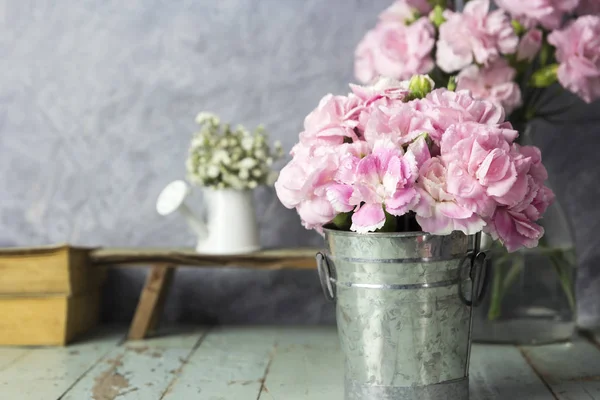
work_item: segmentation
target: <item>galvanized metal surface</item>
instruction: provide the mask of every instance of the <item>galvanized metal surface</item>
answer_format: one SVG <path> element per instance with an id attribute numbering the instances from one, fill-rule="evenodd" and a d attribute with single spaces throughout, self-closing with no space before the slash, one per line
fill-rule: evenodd
<path id="1" fill-rule="evenodd" d="M 471 297 L 471 266 L 474 258 L 469 251 L 473 247 L 469 238 L 460 232 L 445 236 L 408 233 L 381 233 L 365 235 L 329 230 L 325 230 L 327 255 L 318 257 L 320 277 L 327 297 L 335 298 L 338 330 L 342 349 L 345 357 L 346 400 L 453 399 L 468 399 L 468 362 L 470 342 L 471 308 L 463 301 Z"/>

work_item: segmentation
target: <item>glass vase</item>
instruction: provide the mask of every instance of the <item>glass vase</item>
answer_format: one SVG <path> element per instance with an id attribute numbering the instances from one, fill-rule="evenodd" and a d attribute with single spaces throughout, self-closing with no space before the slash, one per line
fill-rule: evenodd
<path id="1" fill-rule="evenodd" d="M 487 291 L 483 303 L 475 310 L 473 340 L 480 342 L 523 344 L 542 344 L 569 340 L 573 336 L 576 326 L 576 303 L 575 288 L 577 260 L 571 226 L 557 197 L 538 223 L 546 230 L 537 248 L 524 249 L 509 254 L 500 243 L 491 240 L 490 236 L 484 235 L 481 248 L 487 248 L 489 266 L 488 271 Z M 523 144 L 531 144 L 531 133 L 529 128 L 524 131 Z"/>

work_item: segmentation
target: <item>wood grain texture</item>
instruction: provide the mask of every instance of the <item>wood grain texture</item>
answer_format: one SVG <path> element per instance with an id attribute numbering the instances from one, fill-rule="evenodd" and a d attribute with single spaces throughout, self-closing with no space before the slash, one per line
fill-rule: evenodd
<path id="1" fill-rule="evenodd" d="M 267 250 L 252 253 L 235 255 L 215 255 L 199 254 L 192 250 L 187 249 L 146 249 L 142 248 L 120 249 L 112 249 L 108 248 L 95 250 L 90 253 L 91 262 L 96 265 L 129 265 L 152 264 L 160 263 L 190 266 L 232 266 L 262 269 L 305 268 L 310 269 L 316 267 L 315 256 L 318 249 L 314 248 L 281 249 Z"/>
<path id="2" fill-rule="evenodd" d="M 518 349 L 511 346 L 479 345 L 473 345 L 471 356 L 470 371 L 470 393 L 471 399 L 478 400 L 552 400 L 553 396 L 526 361 Z"/>
<path id="3" fill-rule="evenodd" d="M 169 286 L 174 272 L 173 265 L 166 264 L 156 265 L 149 271 L 144 288 L 142 290 L 132 323 L 129 331 L 128 338 L 132 340 L 139 340 L 145 338 L 151 328 L 153 328 L 157 323 L 166 295 Z"/>
<path id="4" fill-rule="evenodd" d="M 571 343 L 557 344 L 534 347 L 522 347 L 521 351 L 531 365 L 548 385 L 559 400 L 600 400 L 600 353 L 597 346 L 580 338 Z"/>
<path id="5" fill-rule="evenodd" d="M 188 358 L 203 336 L 204 330 L 198 330 L 184 340 L 173 342 L 172 338 L 157 338 L 152 341 L 152 346 L 127 343 L 115 348 L 98 363 L 80 380 L 75 384 L 61 400 L 80 400 L 84 399 L 95 400 L 149 400 L 160 399 L 176 376 L 180 373 Z"/>
<path id="6" fill-rule="evenodd" d="M 241 399 L 257 399 L 260 392 L 267 369 L 275 351 L 276 338 L 273 329 L 265 328 L 225 328 L 213 331 L 209 333 L 196 351 L 190 358 L 180 377 L 176 380 L 165 396 L 163 400 L 195 399 L 218 400 Z"/>
<path id="7" fill-rule="evenodd" d="M 344 374 L 343 355 L 340 348 L 336 331 L 332 326 L 322 328 L 285 328 L 277 330 L 277 348 L 271 364 L 259 400 L 343 400 Z"/>
<path id="8" fill-rule="evenodd" d="M 102 330 L 80 342 L 74 344 L 67 348 L 40 348 L 28 350 L 17 349 L 25 352 L 7 364 L 2 362 L 4 355 L 8 349 L 0 349 L 0 398 L 5 399 L 34 400 L 47 399 L 54 400 L 60 397 L 84 375 L 104 356 L 122 340 L 123 336 L 122 329 L 117 331 L 109 329 Z M 17 352 L 12 352 L 13 357 Z"/>

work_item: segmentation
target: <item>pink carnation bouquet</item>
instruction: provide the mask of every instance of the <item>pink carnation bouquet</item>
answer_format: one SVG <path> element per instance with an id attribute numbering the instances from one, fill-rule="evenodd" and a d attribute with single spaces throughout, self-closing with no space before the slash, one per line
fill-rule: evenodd
<path id="1" fill-rule="evenodd" d="M 512 121 L 524 121 L 542 113 L 541 95 L 546 88 L 556 84 L 575 94 L 588 104 L 600 97 L 600 0 L 495 0 L 498 8 L 494 9 L 489 0 L 468 0 L 462 11 L 457 11 L 444 0 L 396 0 L 387 10 L 383 11 L 377 24 L 358 45 L 355 54 L 355 73 L 358 80 L 366 84 L 381 76 L 397 79 L 407 79 L 416 74 L 429 74 L 438 86 L 469 90 L 475 98 L 490 100 L 503 106 Z"/>
<path id="2" fill-rule="evenodd" d="M 382 78 L 368 86 L 350 85 L 352 91 L 346 96 L 327 95 L 305 119 L 304 128 L 291 152 L 292 160 L 283 168 L 275 185 L 278 197 L 286 207 L 296 209 L 305 227 L 322 231 L 323 227 L 361 233 L 399 231 L 422 231 L 444 236 L 456 230 L 470 235 L 483 231 L 500 240 L 509 251 L 536 246 L 544 231 L 537 223 L 553 199 L 553 192 L 543 184 L 547 177 L 538 148 L 515 144 L 518 134 L 505 119 L 504 109 L 495 102 L 478 99 L 466 90 L 434 89 L 434 81 L 427 75 L 417 75 L 406 81 Z"/>

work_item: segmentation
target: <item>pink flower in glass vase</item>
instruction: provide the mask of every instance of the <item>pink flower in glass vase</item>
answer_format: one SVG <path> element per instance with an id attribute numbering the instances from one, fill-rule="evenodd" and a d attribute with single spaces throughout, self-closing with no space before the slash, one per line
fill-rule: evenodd
<path id="1" fill-rule="evenodd" d="M 392 21 L 405 23 L 410 22 L 415 19 L 416 14 L 425 15 L 431 11 L 432 7 L 427 0 L 397 0 L 381 14 L 380 13 L 379 19 L 383 21 Z"/>
<path id="2" fill-rule="evenodd" d="M 600 16 L 593 16 L 589 15 L 578 18 L 563 29 L 552 32 L 548 37 L 548 42 L 556 47 L 556 59 L 560 63 L 556 74 L 561 85 L 581 97 L 585 102 L 589 103 L 600 97 Z"/>
<path id="3" fill-rule="evenodd" d="M 596 0 L 580 0 L 578 5 L 575 11 L 577 15 L 600 15 L 600 1 Z"/>
<path id="4" fill-rule="evenodd" d="M 426 73 L 433 69 L 434 63 L 431 54 L 435 41 L 435 30 L 428 18 L 422 17 L 408 26 L 401 22 L 387 21 L 380 21 L 374 29 L 368 32 L 364 39 L 359 44 L 355 53 L 355 74 L 358 80 L 364 83 L 370 82 L 379 76 L 383 76 L 398 79 L 409 79 L 412 75 Z"/>
<path id="5" fill-rule="evenodd" d="M 457 77 L 457 90 L 469 90 L 475 98 L 489 100 L 497 103 L 503 106 L 506 113 L 510 113 L 522 104 L 521 92 L 518 85 L 514 80 L 517 72 L 510 66 L 506 60 L 500 58 L 485 66 L 479 67 L 475 65 L 469 66 L 461 71 Z"/>
<path id="6" fill-rule="evenodd" d="M 496 0 L 496 4 L 501 8 L 509 13 L 515 18 L 519 20 L 527 27 L 532 27 L 539 24 L 548 29 L 556 29 L 560 27 L 564 15 L 573 11 L 578 4 L 580 0 Z"/>
<path id="7" fill-rule="evenodd" d="M 486 64 L 495 59 L 501 54 L 512 54 L 517 50 L 518 39 L 507 15 L 501 10 L 489 11 L 489 0 L 471 0 L 466 5 L 462 13 L 454 12 L 447 10 L 443 13 L 446 20 L 440 27 L 440 34 L 437 46 L 436 60 L 441 69 L 448 73 L 460 70 L 472 63 Z"/>
<path id="8" fill-rule="evenodd" d="M 510 253 L 523 247 L 532 248 L 537 246 L 540 238 L 544 235 L 544 229 L 536 223 L 532 221 L 522 212 L 518 212 L 505 207 L 499 207 L 493 217 L 483 231 L 491 235 L 493 239 L 500 239 L 503 244 Z"/>
<path id="9" fill-rule="evenodd" d="M 474 234 L 481 230 L 486 223 L 471 210 L 456 203 L 454 196 L 448 193 L 446 188 L 447 170 L 440 158 L 434 157 L 425 162 L 421 167 L 419 173 L 418 190 L 420 197 L 419 202 L 415 208 L 417 221 L 424 231 L 438 235 L 446 235 L 458 229 L 466 234 Z"/>

